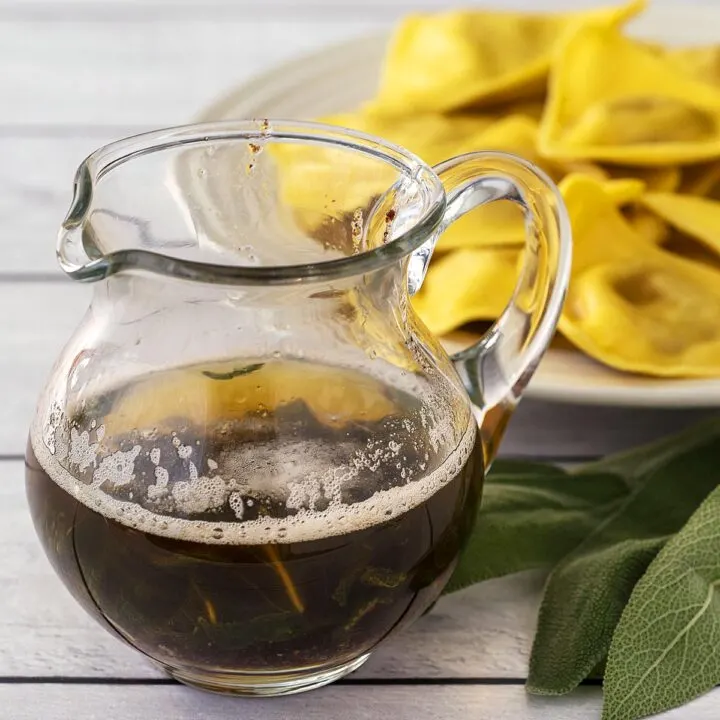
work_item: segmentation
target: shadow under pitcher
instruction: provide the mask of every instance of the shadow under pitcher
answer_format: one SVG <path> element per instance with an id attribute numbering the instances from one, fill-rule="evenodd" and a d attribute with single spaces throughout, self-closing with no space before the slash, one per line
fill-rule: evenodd
<path id="1" fill-rule="evenodd" d="M 93 283 L 92 303 L 55 365 L 38 403 L 27 450 L 27 495 L 36 530 L 53 567 L 78 602 L 104 627 L 180 681 L 200 688 L 243 695 L 281 695 L 321 686 L 359 667 L 377 645 L 422 614 L 440 596 L 475 521 L 483 480 L 510 416 L 552 336 L 568 284 L 571 244 L 567 218 L 558 192 L 543 173 L 520 159 L 499 153 L 472 153 L 430 168 L 412 154 L 377 138 L 339 128 L 300 122 L 247 121 L 180 127 L 122 140 L 95 151 L 78 169 L 73 204 L 60 232 L 57 251 L 61 266 L 72 279 Z M 505 312 L 479 342 L 451 358 L 415 315 L 410 300 L 423 281 L 437 238 L 451 222 L 477 206 L 497 200 L 513 200 L 525 209 L 528 240 L 516 290 Z"/>

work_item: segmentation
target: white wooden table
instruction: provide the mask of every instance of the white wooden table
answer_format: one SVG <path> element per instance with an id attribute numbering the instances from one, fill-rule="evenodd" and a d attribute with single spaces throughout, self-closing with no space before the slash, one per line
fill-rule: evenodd
<path id="1" fill-rule="evenodd" d="M 442 6 L 441 0 L 259 0 L 0 0 L 0 468 L 4 482 L 0 483 L 0 720 L 52 719 L 229 718 L 268 720 L 293 717 L 353 720 L 357 718 L 526 718 L 531 719 L 599 718 L 600 688 L 589 686 L 562 700 L 528 698 L 523 687 L 541 577 L 533 574 L 491 582 L 447 598 L 408 631 L 378 651 L 361 671 L 329 688 L 287 699 L 245 701 L 202 694 L 171 682 L 86 617 L 55 578 L 35 538 L 24 500 L 22 461 L 27 429 L 36 395 L 57 352 L 87 304 L 89 289 L 72 284 L 57 270 L 54 257 L 54 235 L 70 201 L 74 169 L 85 154 L 106 141 L 144 129 L 182 123 L 227 88 L 261 70 L 304 51 L 384 27 L 412 7 Z M 506 455 L 574 460 L 601 455 L 681 428 L 701 416 L 700 412 L 599 409 L 552 405 L 528 400 L 521 405 L 503 449 Z M 694 719 L 718 717 L 718 692 L 665 717 Z M 513 0 L 505 5 L 537 7 L 531 0 Z"/>

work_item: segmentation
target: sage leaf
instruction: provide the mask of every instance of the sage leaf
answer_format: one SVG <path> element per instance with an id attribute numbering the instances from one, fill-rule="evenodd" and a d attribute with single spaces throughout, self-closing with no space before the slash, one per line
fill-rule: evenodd
<path id="1" fill-rule="evenodd" d="M 207 370 L 201 373 L 211 379 L 218 380 L 228 380 L 254 372 L 260 369 L 264 366 L 264 363 L 258 363 L 254 364 L 250 364 L 224 373 L 220 373 Z"/>
<path id="2" fill-rule="evenodd" d="M 661 466 L 679 454 L 704 444 L 706 440 L 720 436 L 720 422 L 714 417 L 706 421 L 695 424 L 686 430 L 631 450 L 618 453 L 596 461 L 577 466 L 570 472 L 579 476 L 601 472 L 619 474 L 627 481 L 629 486 L 634 487 L 655 469 Z"/>
<path id="3" fill-rule="evenodd" d="M 632 489 L 626 500 L 601 523 L 569 554 L 557 565 L 548 578 L 538 617 L 538 626 L 532 649 L 527 690 L 535 694 L 558 695 L 570 692 L 606 657 L 614 630 L 636 584 L 660 549 L 682 527 L 698 506 L 720 481 L 720 465 L 717 460 L 720 425 L 716 420 L 711 426 L 704 426 L 691 441 L 685 433 L 662 444 L 662 460 L 653 460 L 644 449 L 625 460 L 633 473 Z M 594 467 L 621 469 L 622 463 L 608 464 Z"/>
<path id="4" fill-rule="evenodd" d="M 551 567 L 578 545 L 627 496 L 628 488 L 622 479 L 607 473 L 574 477 L 563 470 L 549 465 L 542 465 L 539 473 L 534 464 L 521 462 L 514 464 L 506 461 L 496 465 L 486 481 L 476 526 L 445 591 L 452 592 L 488 579 L 535 568 Z"/>
<path id="5" fill-rule="evenodd" d="M 612 640 L 605 674 L 603 720 L 633 720 L 676 707 L 708 691 L 720 682 L 720 486 L 713 491 L 680 532 L 667 543 L 637 584 L 623 613 Z M 720 447 L 715 447 L 714 466 L 706 468 L 717 484 L 720 480 Z"/>

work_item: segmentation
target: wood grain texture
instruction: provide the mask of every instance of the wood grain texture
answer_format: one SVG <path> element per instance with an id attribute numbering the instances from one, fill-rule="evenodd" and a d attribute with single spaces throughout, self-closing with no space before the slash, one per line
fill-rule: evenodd
<path id="1" fill-rule="evenodd" d="M 156 1 L 154 6 L 82 4 L 30 6 L 17 2 L 0 6 L 0 124 L 26 130 L 28 125 L 172 125 L 186 122 L 205 105 L 262 70 L 302 54 L 388 27 L 412 7 L 410 0 L 402 0 L 402 5 L 380 3 L 369 9 L 360 1 L 349 5 L 322 0 L 292 9 L 293 3 L 279 4 L 258 3 L 224 12 L 203 10 L 202 4 L 163 6 Z M 696 22 L 696 36 L 718 17 L 708 9 L 706 23 Z M 528 0 L 517 0 L 514 7 L 537 7 Z M 572 2 L 560 0 L 545 7 L 569 7 Z M 582 0 L 585 7 L 596 4 L 588 0 Z M 716 39 L 711 31 L 708 41 Z"/>
<path id="2" fill-rule="evenodd" d="M 241 16 L 218 22 L 201 19 L 184 20 L 163 16 L 143 22 L 105 22 L 81 20 L 74 22 L 6 20 L 0 23 L 0 125 L 54 124 L 97 125 L 174 125 L 187 122 L 196 112 L 230 87 L 271 66 L 327 44 L 336 43 L 386 26 L 382 18 L 371 13 L 350 23 L 328 17 L 283 19 L 277 12 L 255 20 Z"/>
<path id="3" fill-rule="evenodd" d="M 0 283 L 0 396 L 3 400 L 0 406 L 0 455 L 24 453 L 29 423 L 40 391 L 55 359 L 82 316 L 87 305 L 89 294 L 88 288 L 71 284 L 13 283 Z"/>
<path id="4" fill-rule="evenodd" d="M 34 720 L 51 717 L 55 720 L 98 720 L 109 717 L 127 720 L 142 720 L 167 717 L 173 720 L 225 720 L 236 717 L 245 720 L 283 720 L 300 717 L 304 720 L 321 720 L 341 718 L 345 720 L 374 720 L 387 717 L 397 720 L 455 720 L 461 718 L 476 720 L 600 720 L 601 692 L 599 688 L 583 688 L 565 698 L 540 698 L 527 696 L 523 688 L 515 686 L 381 686 L 332 686 L 306 694 L 284 698 L 247 700 L 203 694 L 191 689 L 173 685 L 153 687 L 88 685 L 61 686 L 15 685 L 0 685 L 0 703 L 6 708 L 12 708 L 12 720 Z M 720 691 L 716 690 L 682 708 L 655 716 L 658 720 L 716 720 Z"/>
<path id="5" fill-rule="evenodd" d="M 80 320 L 90 300 L 91 290 L 86 286 L 63 281 L 55 283 L 14 282 L 0 284 L 0 323 L 4 329 L 0 336 L 0 413 L 0 455 L 23 452 L 29 423 L 39 392 L 58 353 Z M 545 458 L 572 458 L 593 457 L 628 448 L 679 430 L 715 412 L 711 410 L 702 411 L 688 410 L 683 411 L 561 405 L 527 399 L 522 402 L 513 419 L 502 447 L 503 455 Z"/>
<path id="6" fill-rule="evenodd" d="M 59 228 L 69 208 L 72 197 L 74 175 L 78 165 L 89 153 L 118 136 L 104 134 L 92 137 L 76 136 L 53 138 L 16 138 L 0 137 L 0 209 L 0 226 L 3 230 L 0 245 L 0 273 L 60 273 L 55 256 L 55 242 Z"/>
<path id="7" fill-rule="evenodd" d="M 150 4 L 82 2 L 63 5 L 51 2 L 38 4 L 4 0 L 0 7 L 0 124 L 21 129 L 29 125 L 171 125 L 187 122 L 196 112 L 228 90 L 259 72 L 301 54 L 386 28 L 414 6 L 409 0 L 385 3 L 375 0 L 375 7 L 367 8 L 363 2 L 335 3 L 330 0 L 316 0 L 299 6 L 286 0 L 232 6 L 228 0 L 218 0 L 214 13 L 199 3 Z M 501 7 L 534 8 L 539 6 L 527 0 L 516 0 Z M 544 4 L 548 8 L 579 6 L 569 0 Z M 424 0 L 426 7 L 444 7 L 442 0 Z M 597 4 L 589 0 L 582 0 L 583 7 Z"/>
<path id="8" fill-rule="evenodd" d="M 76 13 L 96 12 L 92 17 L 134 17 L 138 12 L 146 17 L 156 9 L 175 16 L 192 13 L 208 17 L 211 12 L 231 11 L 236 14 L 253 16 L 259 13 L 274 12 L 279 9 L 296 16 L 308 16 L 320 11 L 342 17 L 362 11 L 380 10 L 388 14 L 398 11 L 439 10 L 460 6 L 467 7 L 473 6 L 538 12 L 565 9 L 593 8 L 601 4 L 619 4 L 618 0 L 607 0 L 603 3 L 598 0 L 466 0 L 460 4 L 442 0 L 307 0 L 298 3 L 291 0 L 264 0 L 260 4 L 255 0 L 209 0 L 205 3 L 192 0 L 0 0 L 0 11 L 11 17 L 23 14 L 27 17 L 75 18 Z M 688 0 L 688 4 L 699 5 L 710 4 L 713 0 Z M 677 0 L 653 0 L 658 4 L 667 4 Z"/>

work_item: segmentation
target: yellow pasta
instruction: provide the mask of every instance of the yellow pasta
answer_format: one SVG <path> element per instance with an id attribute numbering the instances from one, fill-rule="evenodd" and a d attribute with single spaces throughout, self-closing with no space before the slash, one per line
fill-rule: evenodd
<path id="1" fill-rule="evenodd" d="M 635 178 L 621 178 L 608 180 L 602 184 L 607 195 L 612 198 L 615 204 L 619 206 L 634 202 L 640 199 L 647 190 L 646 183 L 639 179 Z"/>
<path id="2" fill-rule="evenodd" d="M 720 160 L 700 164 L 687 166 L 683 170 L 681 183 L 678 190 L 682 194 L 687 194 L 708 196 L 720 200 Z M 661 188 L 655 188 L 656 191 L 662 192 Z"/>
<path id="3" fill-rule="evenodd" d="M 512 249 L 463 249 L 433 260 L 432 267 L 420 291 L 413 299 L 413 306 L 430 330 L 441 335 L 453 330 L 470 321 L 496 318 L 508 303 L 517 280 L 520 252 Z"/>
<path id="4" fill-rule="evenodd" d="M 720 87 L 720 45 L 682 48 L 677 49 L 673 48 L 667 51 L 667 57 L 677 64 L 679 68 L 698 79 Z"/>
<path id="5" fill-rule="evenodd" d="M 617 25 L 642 9 L 644 2 L 631 2 L 623 6 L 590 11 L 558 14 L 528 14 L 483 10 L 455 11 L 437 14 L 415 14 L 404 19 L 394 33 L 386 54 L 378 96 L 371 105 L 385 113 L 404 114 L 421 111 L 442 112 L 464 107 L 484 105 L 535 98 L 543 92 L 551 58 L 560 40 L 580 22 L 590 19 L 606 24 Z"/>
<path id="6" fill-rule="evenodd" d="M 287 144 L 272 146 L 271 150 L 278 166 L 282 199 L 285 203 L 303 216 L 303 227 L 310 227 L 329 215 L 337 216 L 366 208 L 372 199 L 385 192 L 397 178 L 397 172 L 389 165 L 369 157 L 337 148 Z M 319 119 L 323 122 L 366 132 L 406 147 L 432 165 L 479 145 L 474 139 L 493 123 L 494 119 L 478 115 L 466 116 L 461 115 L 445 116 L 434 114 L 396 118 L 388 118 L 365 112 L 336 114 Z"/>
<path id="7" fill-rule="evenodd" d="M 687 235 L 703 244 L 710 250 L 720 255 L 720 202 L 700 197 L 667 193 L 655 193 L 645 195 L 642 200 L 643 204 L 647 208 L 683 234 Z"/>
<path id="8" fill-rule="evenodd" d="M 493 115 L 467 114 L 442 115 L 437 113 L 408 115 L 391 117 L 376 114 L 370 111 L 332 115 L 319 118 L 323 122 L 362 131 L 383 138 L 408 149 L 422 158 L 426 163 L 433 165 L 475 147 L 479 144 L 478 138 L 496 123 L 497 119 Z"/>
<path id="9" fill-rule="evenodd" d="M 635 258 L 638 252 L 642 252 L 646 244 L 633 230 L 622 216 L 612 195 L 604 190 L 602 183 L 581 175 L 570 175 L 560 185 L 570 219 L 574 238 L 572 273 L 575 276 L 590 267 L 609 262 L 620 262 Z"/>
<path id="10" fill-rule="evenodd" d="M 653 253 L 620 263 L 599 264 L 574 277 L 560 324 L 561 331 L 577 347 L 598 360 L 619 370 L 669 377 L 697 377 L 717 375 L 720 368 L 720 326 L 717 321 L 720 313 L 720 272 L 692 261 L 656 249 Z"/>
<path id="11" fill-rule="evenodd" d="M 504 201 L 491 204 L 474 211 L 451 225 L 442 236 L 437 246 L 440 251 L 473 247 L 493 247 L 523 244 L 525 240 L 525 227 L 522 213 L 519 207 L 509 202 Z M 600 179 L 606 178 L 606 174 L 602 169 L 589 163 L 560 163 L 547 160 L 539 156 L 536 149 L 538 126 L 536 121 L 526 115 L 512 115 L 493 124 L 461 146 L 461 151 L 484 150 L 502 151 L 518 155 L 542 168 L 556 181 L 563 177 L 566 173 L 577 168 L 588 175 Z"/>
<path id="12" fill-rule="evenodd" d="M 616 28 L 587 23 L 569 38 L 555 59 L 551 75 L 548 100 L 540 128 L 539 147 L 542 153 L 553 158 L 576 158 L 642 165 L 661 165 L 702 161 L 720 156 L 720 89 L 695 79 L 678 69 L 673 62 L 622 36 Z"/>
<path id="13" fill-rule="evenodd" d="M 634 231 L 649 243 L 655 245 L 659 245 L 665 243 L 669 236 L 670 230 L 668 224 L 660 217 L 636 202 L 623 210 L 625 218 Z"/>
<path id="14" fill-rule="evenodd" d="M 716 321 L 720 310 L 720 272 L 661 250 L 645 242 L 623 218 L 612 199 L 597 182 L 580 176 L 568 180 L 562 187 L 573 229 L 576 249 L 569 292 L 559 326 L 563 334 L 580 349 L 604 363 L 621 370 L 668 376 L 703 376 L 716 374 L 720 365 L 720 324 Z"/>
<path id="15" fill-rule="evenodd" d="M 654 167 L 622 166 L 611 166 L 605 168 L 610 177 L 620 179 L 636 179 L 643 182 L 649 192 L 675 192 L 679 187 L 683 177 L 683 173 L 680 167 L 671 165 Z"/>
<path id="16" fill-rule="evenodd" d="M 624 36 L 621 25 L 646 5 L 640 1 L 598 10 L 544 15 L 476 10 L 411 15 L 398 26 L 389 44 L 376 97 L 354 112 L 326 116 L 322 121 L 367 132 L 408 148 L 431 165 L 476 150 L 505 152 L 524 157 L 559 184 L 570 216 L 574 242 L 571 284 L 559 327 L 565 342 L 615 370 L 666 377 L 720 376 L 720 154 L 720 46 L 673 48 Z M 437 334 L 447 336 L 476 321 L 493 321 L 503 312 L 515 288 L 525 240 L 525 224 L 520 208 L 506 200 L 478 208 L 451 225 L 440 237 L 423 286 L 411 302 L 421 319 Z M 329 222 L 341 226 L 357 208 L 367 209 L 397 178 L 391 168 L 342 152 L 281 148 L 276 157 L 283 193 L 301 230 L 322 241 Z M 402 349 L 387 348 L 387 358 L 402 363 Z"/>

